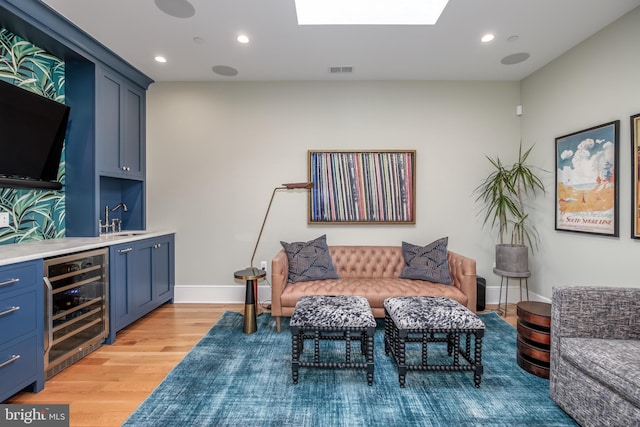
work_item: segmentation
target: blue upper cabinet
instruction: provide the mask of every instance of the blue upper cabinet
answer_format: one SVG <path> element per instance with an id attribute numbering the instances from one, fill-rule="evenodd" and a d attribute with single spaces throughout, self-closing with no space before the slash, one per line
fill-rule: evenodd
<path id="1" fill-rule="evenodd" d="M 98 162 L 100 174 L 104 176 L 118 177 L 143 180 L 145 176 L 145 91 L 123 78 L 114 73 L 98 68 L 96 77 L 98 84 L 98 100 L 96 119 L 97 132 Z"/>

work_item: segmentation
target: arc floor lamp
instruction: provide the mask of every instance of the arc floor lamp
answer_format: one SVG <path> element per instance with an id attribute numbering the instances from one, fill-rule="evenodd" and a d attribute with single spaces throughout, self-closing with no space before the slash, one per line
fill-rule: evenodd
<path id="1" fill-rule="evenodd" d="M 275 195 L 278 190 L 291 190 L 302 189 L 306 190 L 310 189 L 314 186 L 314 182 L 299 182 L 297 183 L 287 183 L 275 188 L 272 193 L 260 230 L 250 261 L 250 266 L 245 269 L 234 272 L 234 278 L 246 281 L 246 289 L 244 313 L 244 323 L 243 332 L 249 334 L 257 331 L 256 314 L 257 286 L 258 280 L 266 276 L 266 271 L 253 266 L 254 259 L 266 222 Z"/>

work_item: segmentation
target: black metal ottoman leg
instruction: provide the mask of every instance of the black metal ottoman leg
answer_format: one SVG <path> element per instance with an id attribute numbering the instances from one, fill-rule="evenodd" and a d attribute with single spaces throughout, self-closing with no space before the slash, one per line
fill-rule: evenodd
<path id="1" fill-rule="evenodd" d="M 407 331 L 403 330 L 398 331 L 397 348 L 397 356 L 399 379 L 400 387 L 403 388 L 405 387 L 405 381 L 407 370 L 405 355 L 406 345 Z"/>
<path id="2" fill-rule="evenodd" d="M 351 335 L 350 331 L 346 331 L 345 334 L 345 354 L 346 352 L 345 358 L 345 362 L 347 365 L 351 363 Z"/>
<path id="3" fill-rule="evenodd" d="M 366 336 L 366 354 L 367 372 L 367 376 L 368 384 L 370 387 L 373 383 L 374 371 L 374 338 L 375 328 L 368 328 Z"/>
<path id="4" fill-rule="evenodd" d="M 319 359 L 320 359 L 319 355 L 319 351 L 320 335 L 321 335 L 319 330 L 315 330 L 314 333 L 314 363 L 317 364 L 319 363 Z"/>
<path id="5" fill-rule="evenodd" d="M 299 335 L 297 329 L 295 332 L 292 328 L 292 366 L 291 364 L 292 371 L 292 375 L 293 383 L 296 384 L 298 383 L 299 369 Z"/>
<path id="6" fill-rule="evenodd" d="M 475 365 L 474 372 L 474 384 L 476 388 L 480 388 L 481 376 L 483 374 L 482 355 L 482 341 L 484 333 L 484 330 L 479 330 L 474 333 L 475 337 L 474 364 Z"/>
<path id="7" fill-rule="evenodd" d="M 385 355 L 389 355 L 390 350 L 391 330 L 391 319 L 385 308 L 384 330 L 384 337 Z"/>
<path id="8" fill-rule="evenodd" d="M 453 347 L 454 345 L 453 352 L 453 366 L 459 366 L 459 362 L 460 342 L 460 332 L 456 330 L 456 331 L 453 332 Z"/>
<path id="9" fill-rule="evenodd" d="M 422 358 L 422 366 L 427 366 L 428 364 L 428 347 L 429 335 L 426 331 L 421 333 L 422 339 L 422 350 L 421 354 Z"/>

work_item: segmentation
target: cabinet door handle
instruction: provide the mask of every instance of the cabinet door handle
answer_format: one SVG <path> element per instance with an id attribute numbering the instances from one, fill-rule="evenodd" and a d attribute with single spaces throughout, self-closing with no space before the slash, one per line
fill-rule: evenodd
<path id="1" fill-rule="evenodd" d="M 9 365 L 9 364 L 14 362 L 20 358 L 20 355 L 12 355 L 9 359 L 1 363 L 0 364 L 0 368 Z"/>
<path id="2" fill-rule="evenodd" d="M 4 286 L 16 283 L 17 283 L 21 280 L 18 278 L 13 278 L 3 282 L 0 282 L 0 286 Z"/>
<path id="3" fill-rule="evenodd" d="M 4 316 L 16 311 L 20 310 L 20 307 L 18 306 L 12 306 L 12 307 L 2 312 L 0 312 L 0 317 Z"/>
<path id="4" fill-rule="evenodd" d="M 162 245 L 158 243 L 159 244 L 155 244 L 154 243 L 153 248 L 157 249 L 161 247 Z"/>
<path id="5" fill-rule="evenodd" d="M 124 249 L 120 249 L 116 252 L 120 253 L 120 254 L 129 252 L 133 250 L 133 248 L 131 247 L 129 247 Z"/>

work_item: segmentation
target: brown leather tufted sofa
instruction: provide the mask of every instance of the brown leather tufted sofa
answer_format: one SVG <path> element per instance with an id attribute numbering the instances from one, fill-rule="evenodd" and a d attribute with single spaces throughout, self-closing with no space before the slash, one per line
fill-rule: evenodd
<path id="1" fill-rule="evenodd" d="M 293 283 L 288 283 L 288 261 L 286 253 L 282 250 L 272 259 L 272 316 L 276 318 L 277 331 L 281 332 L 281 316 L 290 317 L 299 298 L 306 295 L 360 295 L 367 298 L 375 317 L 384 318 L 383 300 L 387 298 L 398 296 L 444 296 L 454 299 L 469 308 L 472 312 L 476 312 L 476 260 L 449 251 L 447 256 L 450 272 L 454 285 L 447 285 L 419 280 L 404 279 L 398 278 L 405 264 L 401 246 L 329 246 L 330 255 L 340 278 Z"/>

